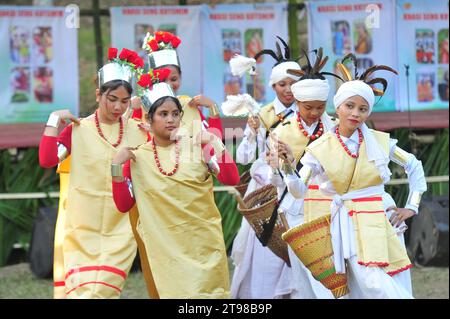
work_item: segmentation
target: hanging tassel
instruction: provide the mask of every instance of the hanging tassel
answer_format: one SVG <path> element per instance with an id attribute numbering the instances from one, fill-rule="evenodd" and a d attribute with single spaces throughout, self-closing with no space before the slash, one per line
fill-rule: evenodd
<path id="1" fill-rule="evenodd" d="M 260 105 L 248 94 L 240 94 L 238 95 L 228 95 L 226 101 L 222 103 L 221 107 L 224 115 L 229 116 L 241 116 L 246 115 L 249 113 L 256 115 L 260 112 Z"/>
<path id="2" fill-rule="evenodd" d="M 251 75 L 256 75 L 255 71 L 256 61 L 255 59 L 236 54 L 236 55 L 231 58 L 229 62 L 231 69 L 231 71 L 234 76 L 238 76 L 241 77 L 247 72 Z"/>

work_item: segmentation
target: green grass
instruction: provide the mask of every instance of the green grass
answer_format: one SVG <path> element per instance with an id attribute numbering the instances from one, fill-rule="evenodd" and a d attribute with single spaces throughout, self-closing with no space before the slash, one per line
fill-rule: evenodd
<path id="1" fill-rule="evenodd" d="M 52 280 L 36 279 L 31 272 L 28 264 L 24 263 L 16 265 L 0 268 L 0 299 L 52 299 Z M 420 299 L 449 299 L 449 268 L 442 268 L 428 267 L 424 268 L 414 267 L 412 271 L 413 289 L 415 298 Z M 130 274 L 127 280 L 121 296 L 122 299 L 147 299 L 147 292 L 144 279 L 141 272 L 135 272 Z M 230 267 L 230 276 L 232 273 L 232 267 Z"/>

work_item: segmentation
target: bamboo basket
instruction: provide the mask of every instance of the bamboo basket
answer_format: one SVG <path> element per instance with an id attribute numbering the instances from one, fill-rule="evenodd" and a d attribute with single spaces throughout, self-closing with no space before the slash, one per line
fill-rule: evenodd
<path id="1" fill-rule="evenodd" d="M 235 189 L 240 193 L 241 197 L 244 197 L 251 179 L 250 170 L 248 170 L 241 174 L 239 184 L 235 186 Z"/>

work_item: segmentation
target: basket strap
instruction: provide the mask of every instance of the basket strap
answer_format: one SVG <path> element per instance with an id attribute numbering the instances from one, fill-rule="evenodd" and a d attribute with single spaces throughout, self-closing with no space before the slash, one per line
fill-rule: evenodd
<path id="1" fill-rule="evenodd" d="M 272 235 L 275 223 L 278 216 L 278 209 L 288 191 L 286 186 L 281 197 L 277 204 L 275 206 L 271 216 L 269 222 L 264 222 L 262 226 L 263 230 L 261 234 L 258 238 L 263 246 L 267 246 L 269 240 Z M 303 157 L 304 153 L 303 153 L 298 162 L 294 171 L 296 175 L 300 178 L 298 171 L 302 168 L 303 164 L 301 162 L 301 158 Z M 313 133 L 313 135 L 317 133 L 319 129 L 319 125 L 317 125 Z M 310 139 L 307 144 L 307 146 L 313 141 Z M 280 170 L 278 171 L 284 180 L 284 176 L 282 175 Z"/>

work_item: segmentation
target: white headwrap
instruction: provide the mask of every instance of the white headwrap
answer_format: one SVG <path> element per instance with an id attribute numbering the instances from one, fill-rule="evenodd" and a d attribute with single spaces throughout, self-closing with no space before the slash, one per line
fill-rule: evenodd
<path id="1" fill-rule="evenodd" d="M 330 88 L 327 80 L 315 79 L 304 79 L 295 83 L 291 86 L 291 90 L 294 96 L 297 101 L 326 101 L 328 98 Z"/>
<path id="2" fill-rule="evenodd" d="M 366 150 L 369 161 L 374 161 L 375 165 L 380 172 L 380 176 L 385 184 L 388 180 L 389 181 L 391 173 L 388 167 L 389 159 L 389 154 L 386 154 L 381 148 L 370 129 L 369 129 L 365 123 L 360 126 L 366 145 Z M 358 80 L 346 82 L 340 86 L 334 97 L 334 105 L 336 109 L 346 100 L 351 97 L 357 95 L 363 97 L 369 105 L 369 116 L 372 111 L 375 99 L 375 96 L 371 87 L 362 81 Z"/>
<path id="3" fill-rule="evenodd" d="M 304 79 L 295 83 L 291 86 L 291 90 L 294 96 L 297 101 L 326 101 L 328 98 L 330 88 L 327 80 L 315 79 Z M 334 126 L 333 122 L 325 110 L 321 117 L 321 121 L 324 125 L 324 129 L 326 132 L 331 130 Z"/>
<path id="4" fill-rule="evenodd" d="M 284 79 L 285 78 L 290 78 L 295 80 L 299 80 L 299 77 L 288 73 L 287 72 L 288 69 L 301 70 L 301 68 L 299 64 L 295 62 L 291 61 L 286 61 L 288 62 L 283 62 L 275 66 L 272 70 L 269 83 L 270 86 Z"/>

